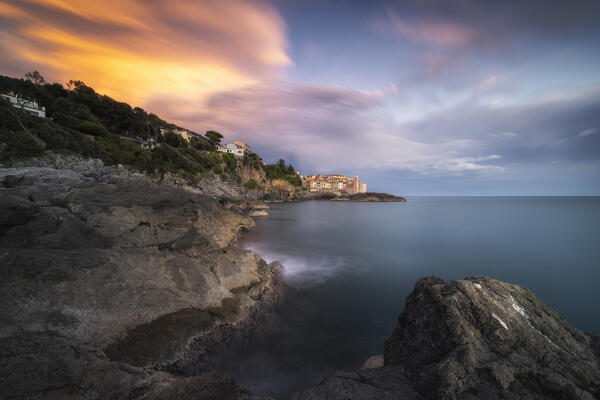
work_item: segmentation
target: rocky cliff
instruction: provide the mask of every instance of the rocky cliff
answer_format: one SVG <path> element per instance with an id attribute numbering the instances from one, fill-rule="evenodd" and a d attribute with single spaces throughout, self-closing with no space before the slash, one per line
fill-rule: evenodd
<path id="1" fill-rule="evenodd" d="M 0 168 L 0 398 L 86 398 L 150 398 L 155 399 L 196 398 L 252 398 L 248 390 L 235 385 L 231 379 L 209 373 L 229 346 L 233 346 L 258 329 L 278 297 L 278 271 L 257 256 L 232 245 L 239 231 L 253 226 L 253 221 L 238 207 L 226 207 L 214 199 L 176 187 L 156 184 L 143 175 L 105 166 L 99 161 L 60 157 L 40 162 L 40 166 Z"/>
<path id="2" fill-rule="evenodd" d="M 597 337 L 588 336 L 569 325 L 563 318 L 540 301 L 527 289 L 488 278 L 478 277 L 447 283 L 440 279 L 433 277 L 419 280 L 412 294 L 407 298 L 404 312 L 400 315 L 398 325 L 384 345 L 384 366 L 355 372 L 340 372 L 326 379 L 319 386 L 294 395 L 294 400 L 337 399 L 456 399 L 462 400 L 489 399 L 580 399 L 591 400 L 600 398 L 600 369 Z"/>

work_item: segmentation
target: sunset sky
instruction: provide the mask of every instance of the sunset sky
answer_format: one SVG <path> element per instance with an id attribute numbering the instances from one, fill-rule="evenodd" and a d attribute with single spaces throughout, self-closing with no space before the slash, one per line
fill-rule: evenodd
<path id="1" fill-rule="evenodd" d="M 408 195 L 542 195 L 600 194 L 600 1 L 509 1 L 455 0 L 357 1 L 137 0 L 0 0 L 0 74 L 20 76 L 37 69 L 50 81 L 81 80 L 101 93 L 143 108 L 198 133 L 214 128 L 224 134 L 226 140 L 246 140 L 267 162 L 283 157 L 306 174 L 336 172 L 359 176 L 368 183 L 368 190 Z"/>

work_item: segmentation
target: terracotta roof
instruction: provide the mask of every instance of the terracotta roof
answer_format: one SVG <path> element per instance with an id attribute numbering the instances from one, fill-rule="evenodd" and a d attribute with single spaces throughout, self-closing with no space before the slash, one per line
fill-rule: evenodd
<path id="1" fill-rule="evenodd" d="M 240 141 L 233 141 L 233 143 L 237 145 L 242 147 L 246 148 L 250 147 L 245 143 Z"/>

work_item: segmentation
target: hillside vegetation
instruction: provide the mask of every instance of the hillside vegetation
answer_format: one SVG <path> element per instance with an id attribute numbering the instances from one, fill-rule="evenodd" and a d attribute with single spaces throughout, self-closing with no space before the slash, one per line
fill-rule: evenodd
<path id="1" fill-rule="evenodd" d="M 216 152 L 216 146 L 222 136 L 214 131 L 208 131 L 205 137 L 197 135 L 192 136 L 189 142 L 181 136 L 169 131 L 182 129 L 139 107 L 134 107 L 98 93 L 81 81 L 69 81 L 67 88 L 58 83 L 46 83 L 38 72 L 27 74 L 28 79 L 20 79 L 0 75 L 0 93 L 13 93 L 23 98 L 33 99 L 46 108 L 46 118 L 35 117 L 10 105 L 7 100 L 0 101 L 0 161 L 38 156 L 50 151 L 100 159 L 107 165 L 124 164 L 148 173 L 159 174 L 170 173 L 177 174 L 191 181 L 197 181 L 203 174 L 213 174 L 225 176 L 240 182 L 240 167 L 265 170 L 268 179 L 282 178 L 297 186 L 301 186 L 301 182 L 291 166 L 286 167 L 283 159 L 277 164 L 265 165 L 257 154 L 249 153 L 239 160 L 231 154 Z M 158 146 L 152 149 L 144 149 L 139 142 L 154 139 Z M 244 182 L 247 189 L 259 189 L 261 183 L 255 182 Z"/>

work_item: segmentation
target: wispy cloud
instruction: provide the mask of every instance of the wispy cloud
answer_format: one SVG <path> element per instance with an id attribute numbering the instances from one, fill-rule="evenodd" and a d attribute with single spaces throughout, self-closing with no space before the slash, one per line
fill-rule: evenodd
<path id="1" fill-rule="evenodd" d="M 486 162 L 502 158 L 500 155 L 494 154 L 493 155 L 476 157 L 460 157 L 442 161 L 434 164 L 434 167 L 439 170 L 454 172 L 477 171 L 484 171 L 488 172 L 493 171 L 501 171 L 505 169 L 503 166 L 486 164 Z"/>
<path id="2" fill-rule="evenodd" d="M 600 128 L 589 128 L 577 134 L 578 137 L 583 137 L 592 135 L 600 132 Z"/>
<path id="3" fill-rule="evenodd" d="M 208 99 L 203 113 L 178 116 L 190 125 L 211 126 L 252 143 L 256 149 L 268 159 L 284 156 L 309 172 L 331 172 L 348 169 L 391 169 L 411 171 L 421 174 L 466 172 L 487 173 L 502 170 L 493 162 L 500 157 L 495 154 L 481 157 L 473 156 L 482 150 L 479 141 L 451 137 L 431 140 L 424 136 L 415 135 L 411 125 L 398 125 L 386 110 L 385 101 L 382 97 L 344 88 L 314 85 L 272 84 L 266 86 L 257 86 L 215 94 Z"/>
<path id="4" fill-rule="evenodd" d="M 404 36 L 406 38 L 419 42 L 442 46 L 465 46 L 473 40 L 475 33 L 471 28 L 462 24 L 445 20 L 434 20 L 422 18 L 416 19 L 411 16 L 406 18 L 402 18 L 391 8 L 387 6 L 387 21 L 376 21 L 374 24 L 377 28 Z"/>
<path id="5" fill-rule="evenodd" d="M 134 0 L 125 2 L 116 0 L 94 1 L 66 0 L 1 0 L 0 8 L 0 50 L 4 56 L 0 63 L 2 71 L 21 74 L 33 68 L 40 70 L 51 80 L 81 79 L 102 92 L 122 100 L 144 106 L 153 99 L 169 93 L 176 93 L 193 102 L 217 91 L 241 87 L 277 77 L 283 67 L 291 65 L 291 61 L 286 52 L 287 42 L 284 22 L 272 7 L 263 2 L 239 0 L 210 0 L 204 1 L 180 0 L 167 2 Z"/>
<path id="6" fill-rule="evenodd" d="M 449 46 L 466 45 L 473 39 L 474 33 L 469 27 L 456 23 L 441 21 L 415 20 L 401 18 L 395 12 L 388 8 L 388 14 L 389 20 L 387 24 L 379 24 L 382 28 L 404 36 L 415 41 L 442 46 Z"/>

